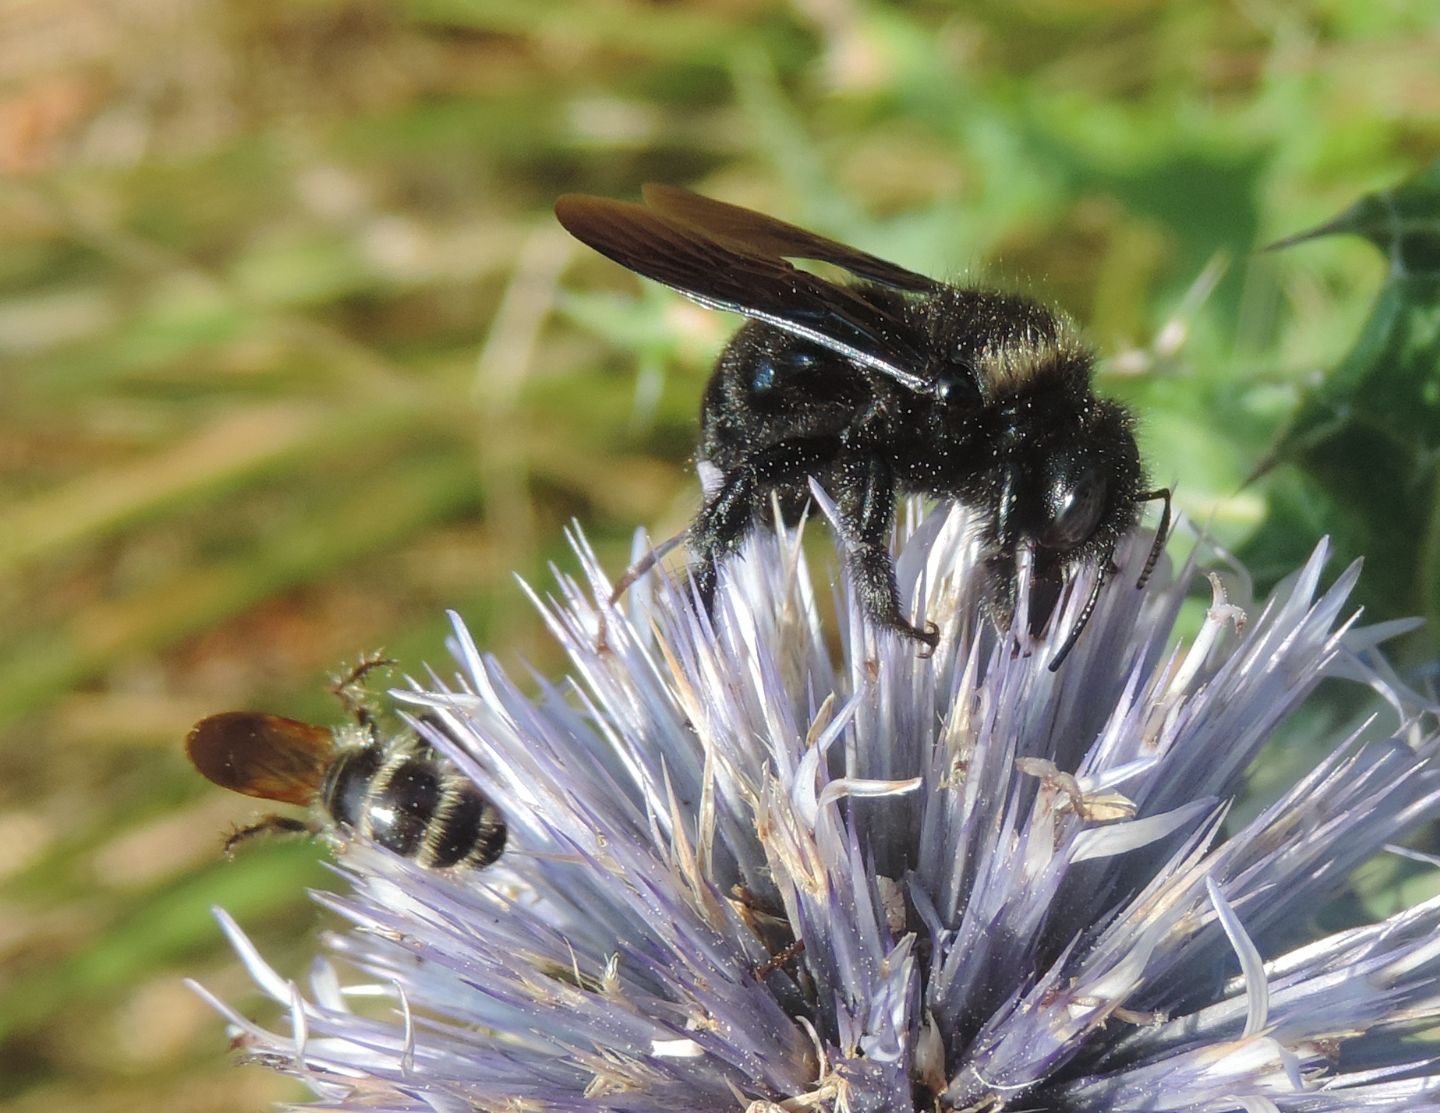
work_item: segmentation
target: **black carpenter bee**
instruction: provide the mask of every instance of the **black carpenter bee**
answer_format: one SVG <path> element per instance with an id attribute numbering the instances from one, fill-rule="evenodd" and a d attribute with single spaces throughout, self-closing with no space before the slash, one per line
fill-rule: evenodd
<path id="1" fill-rule="evenodd" d="M 310 807 L 319 813 L 321 824 L 273 815 L 231 834 L 224 846 L 227 852 L 241 841 L 265 831 L 317 832 L 333 826 L 346 829 L 429 868 L 481 868 L 496 861 L 504 850 L 508 830 L 497 808 L 469 779 L 410 730 L 389 738 L 381 734 L 373 717 L 354 692 L 362 675 L 391 661 L 368 657 L 331 687 L 355 720 L 354 726 L 326 728 L 262 712 L 227 712 L 205 718 L 190 731 L 186 745 L 190 760 L 201 774 L 220 786 L 253 797 Z M 423 718 L 438 730 L 443 725 Z"/>
<path id="2" fill-rule="evenodd" d="M 982 511 L 992 614 L 1004 627 L 1016 605 L 1017 549 L 1028 547 L 1037 578 L 1057 584 L 1081 566 L 1095 568 L 1094 584 L 1077 621 L 1049 667 L 1058 668 L 1091 615 L 1120 538 L 1137 523 L 1141 502 L 1163 499 L 1162 521 L 1137 586 L 1145 586 L 1169 527 L 1170 491 L 1148 490 L 1128 409 L 1092 393 L 1093 357 L 1068 321 L 1024 296 L 944 284 L 782 221 L 673 187 L 649 185 L 642 205 L 586 195 L 561 196 L 554 209 L 561 224 L 576 238 L 628 269 L 672 288 L 703 306 L 749 316 L 719 359 L 702 401 L 700 454 L 723 473 L 687 535 L 697 561 L 692 581 L 703 607 L 712 607 L 719 565 L 765 517 L 774 494 L 787 521 L 796 521 L 809 502 L 812 477 L 838 506 L 847 559 L 864 608 L 874 622 L 933 647 L 940 636 L 932 623 L 917 628 L 903 614 L 889 549 L 898 493 L 955 499 Z M 791 265 L 795 258 L 841 267 L 857 281 L 836 283 Z"/>

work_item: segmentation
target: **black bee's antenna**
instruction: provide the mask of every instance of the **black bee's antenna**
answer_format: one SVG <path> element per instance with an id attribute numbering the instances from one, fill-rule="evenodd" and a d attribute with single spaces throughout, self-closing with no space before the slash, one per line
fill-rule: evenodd
<path id="1" fill-rule="evenodd" d="M 1136 584 L 1137 589 L 1143 589 L 1151 576 L 1168 537 L 1171 520 L 1171 490 L 1166 487 L 1138 495 L 1138 501 L 1163 500 L 1164 504 L 1155 537 Z M 1095 609 L 1101 589 L 1109 571 L 1118 571 L 1110 560 L 1098 566 L 1096 580 L 1075 624 L 1049 666 L 1051 672 L 1057 671 L 1073 648 Z"/>
<path id="2" fill-rule="evenodd" d="M 1109 563 L 1108 559 L 1105 564 L 1097 566 L 1095 581 L 1083 607 L 1075 623 L 1064 642 L 1049 665 L 1049 671 L 1054 672 L 1059 669 L 1075 645 L 1095 610 L 1102 587 L 1106 579 Z"/>
<path id="3" fill-rule="evenodd" d="M 1171 489 L 1161 488 L 1139 495 L 1139 501 L 1163 500 L 1164 504 L 1159 525 L 1146 560 L 1136 584 L 1137 589 L 1143 589 L 1151 576 L 1168 536 L 1171 519 Z"/>

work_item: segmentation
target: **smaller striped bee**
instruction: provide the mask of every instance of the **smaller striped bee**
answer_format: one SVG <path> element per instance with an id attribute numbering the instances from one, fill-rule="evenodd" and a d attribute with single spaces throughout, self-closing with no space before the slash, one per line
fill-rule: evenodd
<path id="1" fill-rule="evenodd" d="M 393 662 L 371 656 L 331 687 L 356 724 L 327 728 L 263 712 L 227 712 L 203 718 L 189 733 L 186 744 L 189 760 L 203 776 L 222 787 L 248 796 L 311 807 L 319 820 L 310 822 L 273 814 L 231 834 L 224 846 L 228 853 L 238 842 L 267 831 L 320 833 L 330 827 L 347 830 L 428 868 L 481 868 L 495 862 L 504 850 L 508 829 L 497 808 L 475 785 L 412 730 L 386 737 L 358 696 L 359 681 L 367 672 Z"/>

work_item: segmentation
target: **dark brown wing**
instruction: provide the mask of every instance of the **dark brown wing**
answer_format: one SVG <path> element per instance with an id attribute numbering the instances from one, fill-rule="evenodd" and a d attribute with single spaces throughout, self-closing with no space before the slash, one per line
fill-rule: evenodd
<path id="1" fill-rule="evenodd" d="M 805 338 L 883 374 L 918 392 L 930 385 L 918 371 L 926 365 L 925 353 L 917 348 L 912 333 L 861 286 L 842 286 L 795 268 L 782 253 L 833 262 L 853 270 L 873 258 L 755 213 L 663 187 L 651 187 L 651 194 L 662 198 L 659 208 L 586 195 L 564 195 L 554 206 L 560 223 L 579 240 L 628 269 L 667 286 L 704 306 L 740 313 Z M 895 278 L 911 273 L 874 259 Z"/>
<path id="2" fill-rule="evenodd" d="M 335 739 L 331 730 L 282 717 L 258 712 L 229 712 L 208 717 L 197 724 L 187 737 L 187 752 L 196 769 L 215 784 L 245 795 L 283 802 L 306 805 L 314 801 L 334 760 Z"/>
<path id="3" fill-rule="evenodd" d="M 936 281 L 859 250 L 758 212 L 712 199 L 678 187 L 652 183 L 642 186 L 642 195 L 648 208 L 722 238 L 737 241 L 755 251 L 775 257 L 812 259 L 841 267 L 862 279 L 913 293 L 933 293 L 941 286 Z"/>

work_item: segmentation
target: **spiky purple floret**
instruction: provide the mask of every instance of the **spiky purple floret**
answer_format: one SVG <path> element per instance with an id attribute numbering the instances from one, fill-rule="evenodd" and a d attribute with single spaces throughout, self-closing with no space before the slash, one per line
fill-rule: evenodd
<path id="1" fill-rule="evenodd" d="M 332 934 L 306 1000 L 229 928 L 260 985 L 292 1012 L 292 1032 L 270 1035 L 225 1008 L 252 1054 L 309 1080 L 325 1105 L 350 1109 L 800 1110 L 1440 1110 L 1434 1047 L 1418 1037 L 1440 1019 L 1440 900 L 1420 904 L 1379 923 L 1324 936 L 1308 920 L 1363 862 L 1440 811 L 1440 743 L 1432 708 L 1399 685 L 1373 649 L 1384 630 L 1355 629 L 1344 614 L 1355 568 L 1322 591 L 1323 546 L 1250 620 L 1217 588 L 1198 635 L 1186 645 L 1171 638 L 1194 569 L 1132 589 L 1146 545 L 1137 539 L 1063 669 L 1046 668 L 1059 637 L 998 636 L 982 618 L 980 554 L 961 510 L 916 519 L 897 564 L 910 609 L 947 632 L 933 658 L 869 624 L 847 595 L 834 650 L 796 538 L 759 536 L 730 568 L 712 621 L 697 614 L 682 589 L 655 575 L 634 586 L 622 612 L 595 606 L 610 590 L 584 541 L 576 540 L 588 584 L 560 577 L 560 599 L 538 603 L 573 664 L 563 684 L 532 676 L 529 696 L 455 624 L 461 683 L 409 695 L 449 724 L 434 740 L 502 807 L 511 831 L 505 859 L 487 872 L 432 872 L 359 844 L 344 848 L 352 894 L 320 898 L 353 927 Z M 1259 815 L 1227 825 L 1227 811 L 1255 754 L 1326 677 L 1367 682 L 1388 702 Z M 1066 591 L 1050 630 L 1067 631 L 1087 590 L 1083 581 Z"/>

